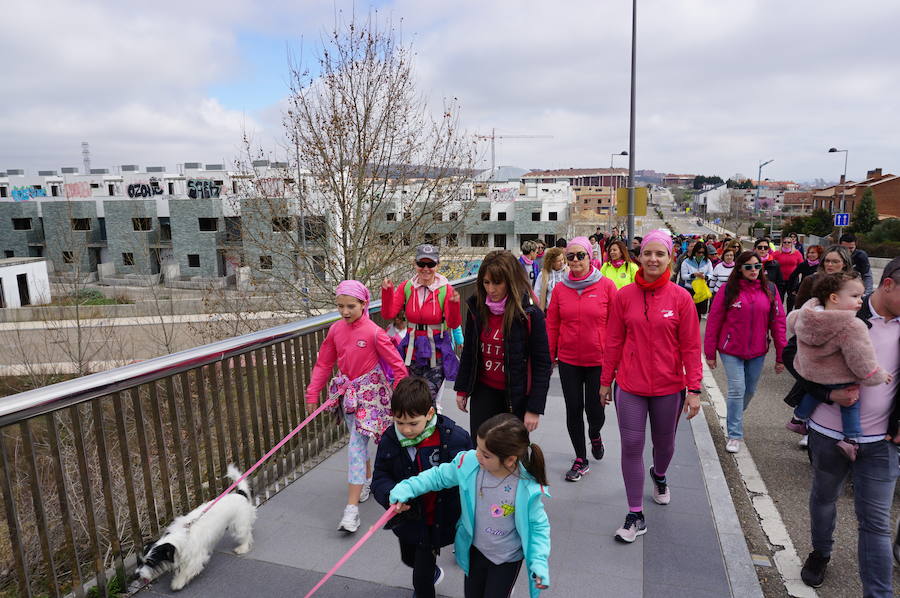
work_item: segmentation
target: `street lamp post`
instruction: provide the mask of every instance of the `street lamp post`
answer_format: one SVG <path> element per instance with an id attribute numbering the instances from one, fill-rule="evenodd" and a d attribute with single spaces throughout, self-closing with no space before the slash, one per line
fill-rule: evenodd
<path id="1" fill-rule="evenodd" d="M 762 180 L 761 173 L 763 167 L 768 164 L 774 161 L 774 159 L 771 159 L 767 161 L 760 161 L 758 173 L 756 194 L 754 204 L 754 212 L 755 216 L 759 216 L 759 206 L 760 188 L 760 184 Z"/>
<path id="2" fill-rule="evenodd" d="M 612 213 L 615 198 L 613 196 L 618 187 L 611 185 L 611 189 L 610 204 L 607 210 L 607 232 L 610 232 L 611 218 L 611 211 Z M 612 153 L 611 158 L 610 169 L 614 168 L 613 167 L 613 161 L 616 156 L 627 156 L 629 155 L 628 151 L 624 150 L 618 153 Z M 610 182 L 614 181 L 612 173 L 610 175 Z"/>
<path id="3" fill-rule="evenodd" d="M 845 159 L 843 175 L 842 179 L 841 192 L 841 198 L 839 208 L 840 213 L 845 211 L 845 195 L 847 167 L 847 160 L 849 151 L 846 149 L 841 150 L 834 147 L 831 147 L 828 151 L 828 153 L 838 153 L 842 152 L 845 153 Z M 842 234 L 843 227 L 841 227 L 841 232 Z"/>
<path id="4" fill-rule="evenodd" d="M 628 202 L 627 233 L 627 242 L 630 243 L 634 236 L 635 189 L 634 185 L 635 155 L 635 123 L 636 101 L 636 36 L 637 0 L 633 0 L 632 21 L 632 40 L 631 73 L 630 118 L 629 159 Z"/>

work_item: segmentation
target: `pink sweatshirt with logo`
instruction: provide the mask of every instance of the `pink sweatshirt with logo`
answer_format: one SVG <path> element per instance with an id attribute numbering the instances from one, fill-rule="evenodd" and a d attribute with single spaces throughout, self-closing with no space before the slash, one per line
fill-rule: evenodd
<path id="1" fill-rule="evenodd" d="M 409 375 L 397 349 L 385 331 L 376 324 L 364 313 L 358 320 L 349 324 L 343 319 L 332 324 L 318 354 L 305 395 L 308 403 L 317 403 L 321 391 L 328 383 L 332 376 L 333 368 L 336 362 L 340 372 L 352 380 L 374 369 L 379 362 L 379 357 L 391 367 L 393 371 L 395 384 Z"/>

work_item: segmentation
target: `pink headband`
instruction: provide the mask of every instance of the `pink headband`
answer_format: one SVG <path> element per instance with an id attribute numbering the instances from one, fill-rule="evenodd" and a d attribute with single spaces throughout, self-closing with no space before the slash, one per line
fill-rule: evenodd
<path id="1" fill-rule="evenodd" d="M 640 246 L 642 252 L 647 243 L 656 242 L 663 244 L 666 248 L 669 254 L 671 255 L 673 251 L 673 242 L 670 234 L 666 231 L 662 229 L 655 229 L 644 236 Z"/>
<path id="2" fill-rule="evenodd" d="M 581 236 L 577 236 L 572 239 L 568 242 L 566 247 L 566 251 L 569 251 L 574 245 L 581 246 L 588 254 L 590 257 L 592 253 L 592 245 L 587 237 Z"/>
<path id="3" fill-rule="evenodd" d="M 370 303 L 370 294 L 368 289 L 361 282 L 354 280 L 346 280 L 339 283 L 336 288 L 335 293 L 337 295 L 344 295 L 354 297 L 366 304 Z"/>

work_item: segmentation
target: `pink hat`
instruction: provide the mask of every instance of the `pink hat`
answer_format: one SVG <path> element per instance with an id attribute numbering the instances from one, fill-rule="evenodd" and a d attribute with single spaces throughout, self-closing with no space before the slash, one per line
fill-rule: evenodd
<path id="1" fill-rule="evenodd" d="M 592 245 L 586 237 L 582 236 L 578 236 L 568 241 L 566 248 L 566 252 L 575 248 L 572 246 L 579 246 L 583 248 L 587 252 L 589 256 L 592 254 Z"/>
<path id="2" fill-rule="evenodd" d="M 671 255 L 673 251 L 673 243 L 671 235 L 666 231 L 662 229 L 655 229 L 644 236 L 640 246 L 642 252 L 647 243 L 656 242 L 663 244 L 666 248 L 669 254 Z"/>
<path id="3" fill-rule="evenodd" d="M 368 289 L 361 282 L 354 280 L 344 280 L 337 285 L 335 292 L 336 295 L 344 295 L 356 298 L 366 304 L 370 303 L 370 294 Z"/>

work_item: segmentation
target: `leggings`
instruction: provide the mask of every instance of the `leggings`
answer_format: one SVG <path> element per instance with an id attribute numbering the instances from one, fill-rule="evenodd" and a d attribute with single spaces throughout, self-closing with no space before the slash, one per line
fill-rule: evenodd
<path id="1" fill-rule="evenodd" d="M 645 441 L 646 423 L 648 416 L 650 421 L 654 473 L 658 476 L 664 476 L 674 454 L 675 435 L 684 400 L 682 393 L 653 397 L 638 396 L 616 388 L 615 402 L 621 439 L 621 466 L 630 512 L 642 512 L 644 479 L 645 474 L 643 457 Z"/>
<path id="2" fill-rule="evenodd" d="M 368 445 L 369 437 L 358 433 L 356 426 L 356 415 L 344 413 L 346 423 L 350 433 L 350 437 L 348 445 L 348 484 L 364 484 L 366 481 L 366 464 L 369 459 Z"/>
<path id="3" fill-rule="evenodd" d="M 413 569 L 413 586 L 415 594 L 418 598 L 432 598 L 436 597 L 434 581 L 437 553 L 432 547 L 405 543 L 401 539 L 399 542 L 402 562 Z"/>
<path id="4" fill-rule="evenodd" d="M 583 459 L 587 457 L 584 429 L 584 414 L 586 414 L 588 423 L 588 438 L 593 439 L 599 438 L 602 427 L 605 422 L 605 410 L 599 399 L 599 394 L 601 370 L 601 366 L 575 366 L 559 361 L 559 368 L 560 379 L 566 407 L 566 422 L 569 435 L 577 458 Z"/>
<path id="5" fill-rule="evenodd" d="M 511 595 L 522 564 L 522 560 L 507 563 L 495 564 L 486 557 L 473 545 L 470 550 L 469 574 L 464 578 L 464 598 L 507 598 Z"/>
<path id="6" fill-rule="evenodd" d="M 469 400 L 470 428 L 471 438 L 476 439 L 478 429 L 482 423 L 496 415 L 509 412 L 506 391 L 493 388 L 477 381 Z M 524 413 L 517 415 L 520 419 L 524 419 Z"/>

